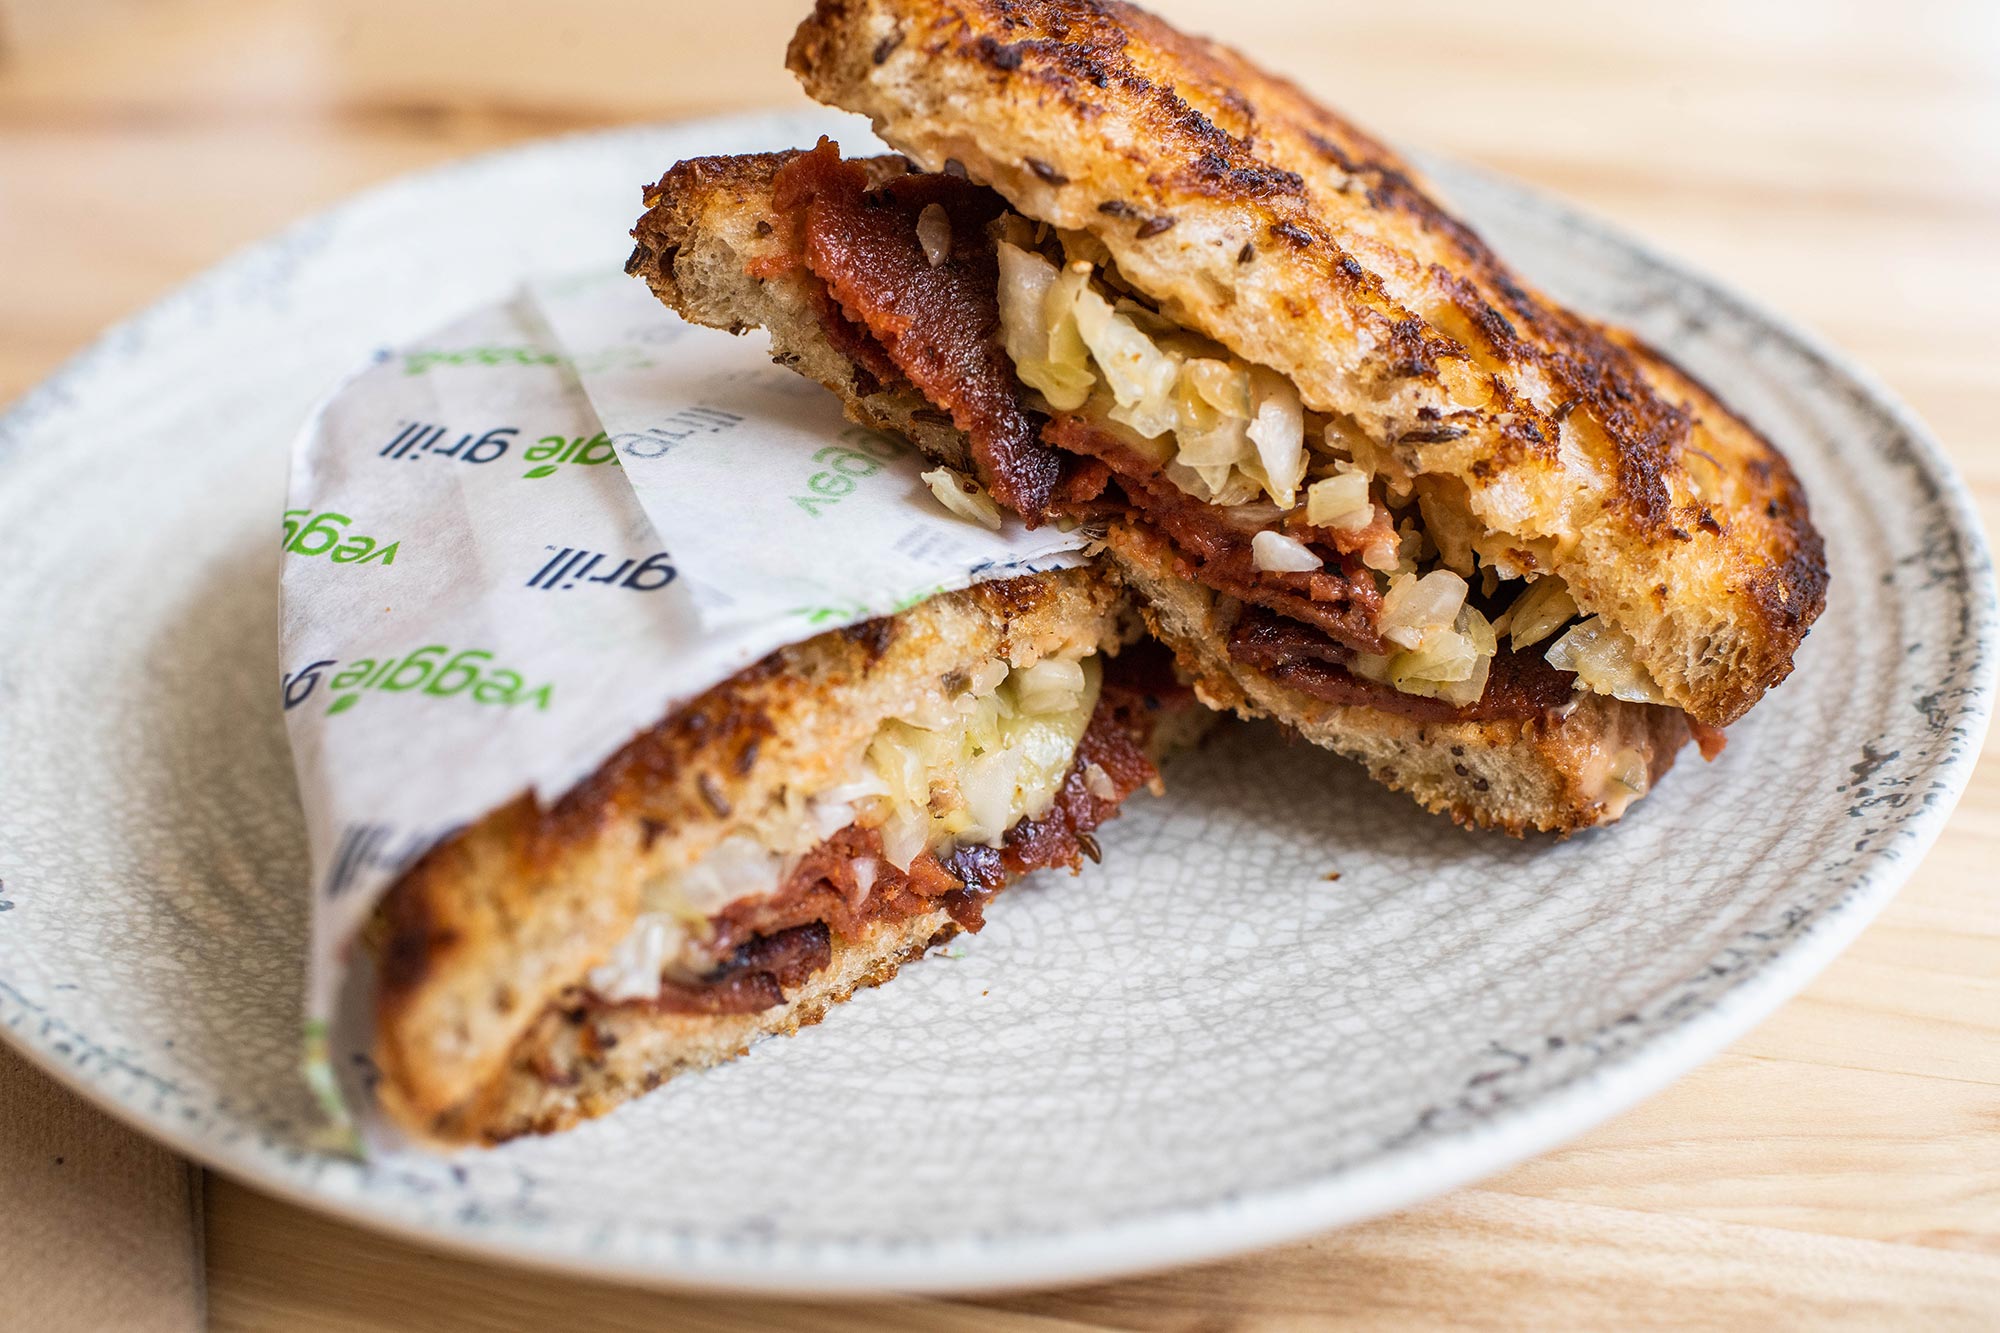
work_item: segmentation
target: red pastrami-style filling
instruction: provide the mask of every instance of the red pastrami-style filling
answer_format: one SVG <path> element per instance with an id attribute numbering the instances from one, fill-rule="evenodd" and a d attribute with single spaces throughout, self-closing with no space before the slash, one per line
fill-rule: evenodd
<path id="1" fill-rule="evenodd" d="M 839 308 L 843 321 L 867 330 L 894 366 L 968 437 L 982 480 L 996 499 L 1035 523 L 1045 516 L 1063 472 L 1062 457 L 1041 441 L 1021 386 L 998 340 L 997 257 L 986 228 L 1007 206 L 996 193 L 949 175 L 915 174 L 898 177 L 870 192 L 864 167 L 839 158 L 838 146 L 825 139 L 781 168 L 774 182 L 774 200 L 781 210 L 799 218 L 804 262 Z M 949 244 L 941 262 L 933 264 L 918 235 L 918 219 L 934 204 L 949 222 Z M 829 334 L 844 351 L 852 341 L 851 328 Z M 879 363 L 851 352 L 850 357 L 879 375 Z"/>
<path id="2" fill-rule="evenodd" d="M 1373 573 L 1362 564 L 1356 546 L 1342 552 L 1332 534 L 1306 529 L 1303 536 L 1328 563 L 1320 572 L 1290 573 L 1259 570 L 1254 563 L 1251 532 L 1233 525 L 1224 511 L 1182 491 L 1115 434 L 1074 415 L 1058 415 L 1043 431 L 1050 443 L 1104 463 L 1131 507 L 1172 549 L 1185 577 L 1253 605 L 1263 606 L 1316 627 L 1357 651 L 1385 652 L 1375 628 L 1382 600 Z"/>
<path id="3" fill-rule="evenodd" d="M 1179 702 L 1178 688 L 1164 700 L 1141 671 L 1122 672 L 1113 658 L 1095 710 L 1050 809 L 1039 818 L 1022 820 L 1007 832 L 1001 847 L 963 846 L 941 858 L 927 852 L 902 871 L 883 858 L 879 831 L 850 825 L 805 854 L 776 893 L 734 904 L 711 920 L 714 948 L 733 951 L 727 961 L 694 982 L 664 980 L 657 996 L 639 1000 L 590 1002 L 600 1008 L 641 1007 L 663 1012 L 715 1015 L 759 1012 L 783 1003 L 787 993 L 830 964 L 834 938 L 852 938 L 879 922 L 901 922 L 942 908 L 960 929 L 978 932 L 987 900 L 1015 878 L 1037 869 L 1076 866 L 1098 855 L 1092 832 L 1113 816 L 1127 795 L 1158 777 L 1147 750 L 1154 710 Z M 855 861 L 874 860 L 874 877 L 864 890 Z M 1104 774 L 1093 792 L 1088 770 L 1094 765 Z"/>
<path id="4" fill-rule="evenodd" d="M 1556 669 L 1534 652 L 1504 650 L 1494 656 L 1486 686 L 1478 701 L 1464 706 L 1399 691 L 1389 684 L 1359 676 L 1346 669 L 1354 654 L 1313 627 L 1254 608 L 1247 608 L 1231 630 L 1228 642 L 1230 656 L 1278 681 L 1322 701 L 1342 706 L 1367 707 L 1424 721 L 1475 721 L 1536 718 L 1564 707 L 1573 697 L 1573 675 Z"/>

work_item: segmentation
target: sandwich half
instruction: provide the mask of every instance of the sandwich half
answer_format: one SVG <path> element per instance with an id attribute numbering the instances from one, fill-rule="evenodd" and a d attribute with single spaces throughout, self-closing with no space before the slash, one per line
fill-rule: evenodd
<path id="1" fill-rule="evenodd" d="M 368 929 L 377 975 L 375 1054 L 378 1102 L 410 1131 L 429 1140 L 489 1142 L 566 1127 L 689 1070 L 732 1059 L 757 1039 L 817 1022 L 828 1008 L 961 930 L 979 930 L 989 898 L 1022 874 L 1098 856 L 1092 834 L 1136 788 L 1158 783 L 1154 757 L 1203 713 L 1180 705 L 1162 654 L 1149 661 L 1125 594 L 1105 571 L 1085 567 L 984 584 L 784 649 L 672 712 L 550 807 L 523 795 L 425 855 L 385 896 Z"/>
<path id="2" fill-rule="evenodd" d="M 1384 146 L 1234 53 L 1107 0 L 823 0 L 792 41 L 789 63 L 815 97 L 866 114 L 901 157 L 843 161 L 836 147 L 680 163 L 649 191 L 629 268 L 691 321 L 770 331 L 774 356 L 839 393 L 855 420 L 898 431 L 953 470 L 969 507 L 992 501 L 1035 521 L 1103 521 L 1109 549 L 1204 702 L 1278 720 L 1463 823 L 1568 832 L 1613 819 L 1658 780 L 1691 736 L 1713 755 L 1722 732 L 1791 670 L 1794 651 L 1825 603 L 1826 567 L 1800 485 L 1776 448 L 1690 377 L 1634 338 L 1562 308 L 1517 277 Z"/>

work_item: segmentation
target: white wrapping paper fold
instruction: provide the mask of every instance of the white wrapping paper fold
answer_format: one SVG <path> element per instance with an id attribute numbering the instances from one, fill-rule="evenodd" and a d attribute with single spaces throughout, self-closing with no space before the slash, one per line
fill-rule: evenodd
<path id="1" fill-rule="evenodd" d="M 616 273 L 535 284 L 533 298 L 564 348 L 656 531 L 678 538 L 677 559 L 688 578 L 718 595 L 700 600 L 705 625 L 782 621 L 795 615 L 824 626 L 894 612 L 931 593 L 1053 562 L 1083 546 L 1083 538 L 1050 526 L 1032 532 L 1011 515 L 997 533 L 952 516 L 932 498 L 906 445 L 844 421 L 831 395 L 802 377 L 771 366 L 759 338 L 748 355 L 743 341 L 677 320 L 641 283 Z"/>
<path id="2" fill-rule="evenodd" d="M 384 891 L 429 846 L 527 790 L 550 802 L 664 713 L 781 646 L 983 579 L 1074 563 L 1087 535 L 1009 526 L 995 534 L 948 513 L 930 496 L 908 447 L 845 423 L 832 396 L 768 362 L 761 341 L 685 326 L 624 275 L 594 274 L 552 282 L 466 317 L 412 347 L 380 354 L 331 394 L 297 438 L 284 526 L 282 696 L 306 816 L 313 881 L 307 1013 L 308 1068 L 331 1111 L 366 1111 L 365 1048 L 370 982 L 354 938 Z"/>

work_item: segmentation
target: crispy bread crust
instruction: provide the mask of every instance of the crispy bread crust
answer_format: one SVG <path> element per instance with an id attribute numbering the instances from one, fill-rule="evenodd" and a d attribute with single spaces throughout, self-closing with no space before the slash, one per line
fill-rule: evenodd
<path id="1" fill-rule="evenodd" d="M 1733 721 L 1790 671 L 1795 646 L 1824 606 L 1826 567 L 1799 482 L 1773 445 L 1661 357 L 1536 293 L 1439 204 L 1411 167 L 1374 139 L 1236 53 L 1113 0 L 821 0 L 792 40 L 788 62 L 814 97 L 870 116 L 880 136 L 926 170 L 957 169 L 996 189 L 1026 215 L 1097 236 L 1128 280 L 1176 320 L 1293 379 L 1309 407 L 1349 415 L 1388 449 L 1384 464 L 1410 473 L 1569 584 L 1579 603 L 1627 631 L 1670 700 L 1715 726 Z"/>
<path id="2" fill-rule="evenodd" d="M 514 1045 L 503 1071 L 483 1084 L 472 1098 L 431 1123 L 431 1133 L 442 1141 L 498 1143 L 523 1134 L 553 1133 L 602 1114 L 682 1073 L 713 1067 L 745 1054 L 751 1045 L 770 1036 L 789 1035 L 819 1022 L 831 1008 L 859 990 L 881 984 L 932 946 L 951 938 L 959 928 L 940 910 L 901 922 L 878 921 L 860 939 L 834 941 L 831 961 L 777 1006 L 757 1013 L 711 1016 L 654 1012 L 636 1005 L 587 1013 L 547 1010 Z"/>
<path id="3" fill-rule="evenodd" d="M 1019 665 L 1068 649 L 1113 650 L 1138 630 L 1122 590 L 1108 573 L 1088 568 L 993 582 L 933 598 L 898 616 L 865 622 L 781 650 L 667 716 L 549 808 L 524 795 L 431 851 L 389 891 L 370 925 L 380 977 L 375 1058 L 384 1076 L 385 1104 L 414 1128 L 429 1133 L 503 1070 L 514 1047 L 564 988 L 605 958 L 635 920 L 644 883 L 694 862 L 742 820 L 782 804 L 786 789 L 822 790 L 846 773 L 882 720 L 948 691 L 945 681 L 997 656 Z"/>

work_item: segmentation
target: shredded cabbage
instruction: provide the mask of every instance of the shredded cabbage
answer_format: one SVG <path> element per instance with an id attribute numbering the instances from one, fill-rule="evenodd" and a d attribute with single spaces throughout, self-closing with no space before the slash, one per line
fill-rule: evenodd
<path id="1" fill-rule="evenodd" d="M 1261 491 L 1285 509 L 1293 508 L 1307 468 L 1303 406 L 1294 387 L 1279 374 L 1222 356 L 1190 354 L 1190 347 L 1211 345 L 1123 297 L 1114 303 L 1092 285 L 1093 265 L 1079 259 L 1060 270 L 1046 258 L 1004 239 L 996 243 L 1000 272 L 999 300 L 1004 346 L 1022 381 L 1040 393 L 1055 411 L 1073 411 L 1089 402 L 1100 377 L 1109 394 L 1101 415 L 1130 429 L 1140 439 L 1169 441 L 1168 476 L 1182 489 L 1212 503 L 1237 504 Z"/>
<path id="2" fill-rule="evenodd" d="M 1324 561 L 1302 542 L 1285 534 L 1272 530 L 1256 532 L 1251 541 L 1253 562 L 1258 570 L 1274 572 L 1314 572 L 1324 568 Z"/>
<path id="3" fill-rule="evenodd" d="M 1455 631 L 1465 636 L 1474 646 L 1475 652 L 1483 656 L 1492 657 L 1497 651 L 1497 635 L 1490 621 L 1476 608 L 1468 604 L 1461 608 L 1455 627 Z"/>
<path id="4" fill-rule="evenodd" d="M 1107 801 L 1117 800 L 1117 788 L 1107 771 L 1099 763 L 1091 762 L 1085 768 L 1083 774 L 1085 788 L 1097 799 Z"/>
<path id="5" fill-rule="evenodd" d="M 921 474 L 933 494 L 945 508 L 958 515 L 993 530 L 1000 530 L 1003 518 L 997 505 L 977 482 L 949 468 L 940 467 Z"/>
<path id="6" fill-rule="evenodd" d="M 921 853 L 964 841 L 996 845 L 1018 819 L 1043 815 L 1054 801 L 1097 700 L 1099 673 L 1096 659 L 1047 658 L 1011 672 L 997 659 L 970 673 L 967 690 L 928 727 L 900 719 L 884 723 L 867 752 L 867 762 L 887 790 L 891 813 L 881 827 L 885 858 L 902 870 Z"/>
<path id="7" fill-rule="evenodd" d="M 879 829 L 884 857 L 899 870 L 907 871 L 912 862 L 925 851 L 929 843 L 931 821 L 921 808 L 899 805 Z"/>
<path id="8" fill-rule="evenodd" d="M 1473 671 L 1477 656 L 1471 644 L 1463 635 L 1447 631 L 1432 633 L 1421 647 L 1397 655 L 1390 661 L 1389 676 L 1391 681 L 1406 692 L 1423 693 L 1428 691 L 1412 687 L 1453 683 L 1467 679 Z"/>
<path id="9" fill-rule="evenodd" d="M 965 840 L 975 842 L 997 841 L 1013 821 L 1011 817 L 1024 757 L 1016 750 L 996 748 L 986 750 L 966 764 L 959 780 L 960 791 L 971 822 L 960 834 Z"/>
<path id="10" fill-rule="evenodd" d="M 1253 457 L 1248 431 L 1250 423 L 1248 373 L 1211 358 L 1192 358 L 1183 363 L 1176 389 L 1177 428 L 1176 433 L 1177 456 L 1180 463 L 1199 470 L 1233 467 Z"/>
<path id="11" fill-rule="evenodd" d="M 1019 714 L 1036 715 L 1074 709 L 1089 686 L 1081 661 L 1058 658 L 1046 658 L 1016 673 L 1015 703 Z"/>
<path id="12" fill-rule="evenodd" d="M 862 856 L 849 859 L 856 886 L 851 905 L 858 907 L 868 896 L 880 872 L 880 862 L 874 857 Z"/>
<path id="13" fill-rule="evenodd" d="M 1193 357 L 1186 361 L 1183 372 L 1189 389 L 1218 414 L 1248 422 L 1253 416 L 1250 374 L 1245 367 L 1211 357 Z"/>
<path id="14" fill-rule="evenodd" d="M 1254 417 L 1247 433 L 1256 446 L 1266 491 L 1277 504 L 1289 509 L 1296 503 L 1296 493 L 1306 469 L 1303 407 L 1296 390 L 1287 379 L 1263 367 L 1254 367 L 1250 375 Z"/>
<path id="15" fill-rule="evenodd" d="M 1383 601 L 1377 629 L 1384 639 L 1403 648 L 1418 648 L 1432 632 L 1451 627 L 1470 590 L 1464 579 L 1451 571 L 1440 569 L 1421 576 L 1405 573 L 1393 575 Z"/>
<path id="16" fill-rule="evenodd" d="M 1307 519 L 1313 526 L 1338 530 L 1359 530 L 1374 520 L 1374 506 L 1370 496 L 1368 475 L 1356 470 L 1344 469 L 1332 476 L 1316 481 L 1306 489 Z"/>
<path id="17" fill-rule="evenodd" d="M 1074 281 L 1041 256 L 1001 240 L 996 247 L 1000 273 L 998 292 L 1005 349 L 1022 381 L 1043 394 L 1053 408 L 1066 412 L 1082 405 L 1095 382 L 1083 344 L 1077 336 L 1071 311 L 1075 292 L 1082 286 L 1081 277 Z"/>
<path id="18" fill-rule="evenodd" d="M 1402 692 L 1442 699 L 1460 707 L 1475 703 L 1484 692 L 1497 644 L 1496 636 L 1488 620 L 1474 606 L 1461 606 L 1450 629 L 1434 629 L 1418 647 L 1389 658 L 1385 677 Z"/>
<path id="19" fill-rule="evenodd" d="M 1374 679 L 1385 680 L 1406 693 L 1438 698 L 1462 707 L 1476 702 L 1483 693 L 1498 642 L 1493 626 L 1479 610 L 1465 601 L 1468 589 L 1463 579 L 1447 570 L 1436 570 L 1419 578 L 1410 572 L 1393 575 L 1377 626 L 1383 638 L 1403 650 L 1386 657 L 1369 659 L 1357 671 Z"/>
<path id="20" fill-rule="evenodd" d="M 780 878 L 782 858 L 756 839 L 740 833 L 725 838 L 687 869 L 674 878 L 669 889 L 691 910 L 707 917 L 740 898 L 774 889 Z"/>
<path id="21" fill-rule="evenodd" d="M 1525 648 L 1542 641 L 1578 614 L 1579 609 L 1561 577 L 1546 576 L 1531 583 L 1505 614 L 1509 635 L 1515 648 Z"/>
<path id="22" fill-rule="evenodd" d="M 1550 665 L 1575 674 L 1580 685 L 1591 692 L 1608 695 L 1628 702 L 1665 703 L 1664 694 L 1636 658 L 1636 644 L 1629 634 L 1596 615 L 1578 623 L 1554 642 L 1545 655 Z"/>
<path id="23" fill-rule="evenodd" d="M 1433 696 L 1459 707 L 1467 707 L 1478 702 L 1484 693 L 1490 674 L 1493 658 L 1489 655 L 1476 658 L 1474 670 L 1464 682 L 1439 683 Z"/>
<path id="24" fill-rule="evenodd" d="M 1217 506 L 1231 508 L 1253 500 L 1262 493 L 1260 485 L 1240 470 L 1227 466 L 1199 469 L 1191 468 L 1177 461 L 1169 461 L 1162 466 L 1162 474 L 1182 491 Z"/>
<path id="25" fill-rule="evenodd" d="M 1110 415 L 1147 438 L 1157 437 L 1173 429 L 1177 421 L 1173 391 L 1179 376 L 1178 360 L 1166 353 L 1126 315 L 1116 312 L 1105 298 L 1087 286 L 1078 292 L 1073 308 L 1077 330 L 1110 389 L 1116 405 Z"/>
<path id="26" fill-rule="evenodd" d="M 1090 272 L 1086 265 L 1073 265 L 1060 275 L 1045 297 L 1044 310 L 1048 332 L 1049 362 L 1067 381 L 1071 379 L 1085 386 L 1085 397 L 1097 382 L 1090 366 L 1090 354 L 1077 325 L 1076 314 L 1077 296 L 1088 287 Z M 1077 404 L 1053 397 L 1048 401 L 1059 410 L 1071 410 Z"/>
<path id="27" fill-rule="evenodd" d="M 688 930 L 670 914 L 643 912 L 604 963 L 590 969 L 585 982 L 594 993 L 611 1002 L 649 999 L 661 993 L 663 974 L 668 964 L 680 954 L 688 941 Z"/>

